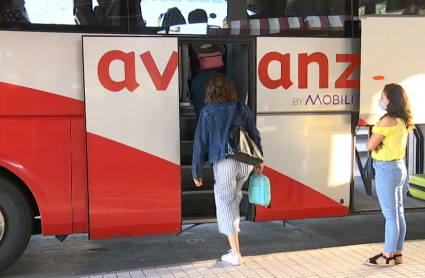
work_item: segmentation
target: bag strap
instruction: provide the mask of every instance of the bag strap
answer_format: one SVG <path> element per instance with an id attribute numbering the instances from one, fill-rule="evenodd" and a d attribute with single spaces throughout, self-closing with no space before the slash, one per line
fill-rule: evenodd
<path id="1" fill-rule="evenodd" d="M 234 117 L 233 122 L 234 126 L 239 126 L 240 124 L 240 113 L 239 113 L 241 109 L 241 106 L 239 102 L 240 101 L 236 101 L 236 108 Z"/>
<path id="2" fill-rule="evenodd" d="M 257 176 L 262 177 L 264 176 L 263 171 L 264 170 L 259 169 L 253 172 L 257 175 Z"/>

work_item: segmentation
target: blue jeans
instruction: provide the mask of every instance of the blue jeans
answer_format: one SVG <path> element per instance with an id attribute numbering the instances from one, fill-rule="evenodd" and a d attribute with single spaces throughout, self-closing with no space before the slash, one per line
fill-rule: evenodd
<path id="1" fill-rule="evenodd" d="M 385 242 L 384 253 L 393 253 L 403 250 L 404 241 L 406 233 L 406 224 L 404 215 L 403 196 L 404 196 L 403 191 L 404 184 L 408 181 L 407 174 L 407 170 L 403 160 L 399 160 L 390 162 L 374 161 L 373 163 L 375 174 L 376 189 L 381 209 L 386 221 L 385 228 Z"/>
<path id="2" fill-rule="evenodd" d="M 205 90 L 211 77 L 220 72 L 219 71 L 218 69 L 211 69 L 209 70 L 204 70 L 198 73 L 193 80 L 191 86 L 191 96 L 194 108 L 196 114 L 197 122 L 198 122 L 201 111 L 205 105 L 205 94 L 206 94 Z"/>

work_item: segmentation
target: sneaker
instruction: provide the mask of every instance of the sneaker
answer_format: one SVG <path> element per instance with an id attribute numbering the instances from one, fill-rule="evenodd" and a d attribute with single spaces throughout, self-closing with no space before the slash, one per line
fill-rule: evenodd
<path id="1" fill-rule="evenodd" d="M 236 255 L 231 251 L 233 250 L 229 250 L 227 254 L 226 254 L 221 257 L 221 261 L 231 264 L 235 266 L 240 265 L 242 260 L 242 259 L 240 254 Z"/>

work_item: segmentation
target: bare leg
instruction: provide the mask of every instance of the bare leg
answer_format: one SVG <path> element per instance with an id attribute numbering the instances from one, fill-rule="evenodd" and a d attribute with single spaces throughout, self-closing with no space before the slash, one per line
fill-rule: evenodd
<path id="1" fill-rule="evenodd" d="M 394 253 L 389 253 L 383 252 L 383 255 L 388 258 L 390 258 L 394 256 Z"/>
<path id="2" fill-rule="evenodd" d="M 238 237 L 238 233 L 234 234 L 236 235 L 229 235 L 228 238 L 229 243 L 231 247 L 233 253 L 236 255 L 240 254 L 239 243 Z"/>
<path id="3" fill-rule="evenodd" d="M 403 259 L 402 255 L 402 251 L 399 250 L 398 249 L 394 255 L 396 265 L 397 264 L 402 264 L 404 262 Z"/>

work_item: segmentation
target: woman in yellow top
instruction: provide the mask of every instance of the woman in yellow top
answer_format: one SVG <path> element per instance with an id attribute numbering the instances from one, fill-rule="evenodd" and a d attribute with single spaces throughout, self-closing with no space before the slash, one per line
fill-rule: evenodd
<path id="1" fill-rule="evenodd" d="M 377 194 L 382 211 L 386 221 L 385 228 L 385 243 L 384 252 L 369 259 L 365 263 L 372 265 L 380 265 L 389 266 L 403 263 L 402 255 L 403 247 L 406 231 L 406 224 L 404 215 L 403 198 L 403 187 L 407 179 L 407 170 L 404 161 L 408 133 L 412 130 L 413 126 L 412 121 L 413 119 L 408 98 L 403 88 L 397 84 L 388 84 L 383 89 L 379 103 L 380 108 L 386 111 L 377 124 L 372 128 L 372 135 L 367 143 L 367 148 L 372 151 L 373 165 L 375 172 L 375 182 Z"/>

